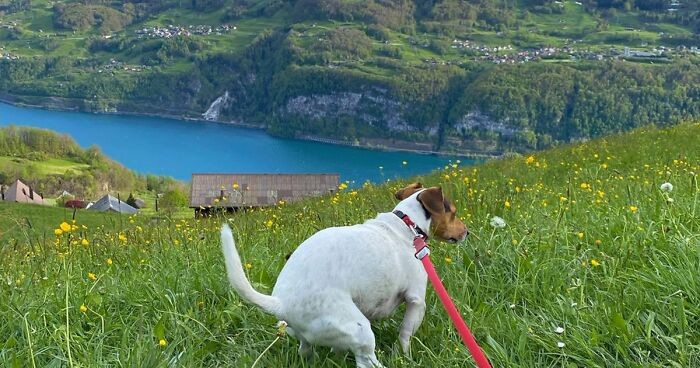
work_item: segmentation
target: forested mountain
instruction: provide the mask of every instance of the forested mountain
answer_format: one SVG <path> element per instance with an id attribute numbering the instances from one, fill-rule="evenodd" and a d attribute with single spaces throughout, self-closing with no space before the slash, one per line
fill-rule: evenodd
<path id="1" fill-rule="evenodd" d="M 409 0 L 213 0 L 85 1 L 0 0 L 0 98 L 15 102 L 94 111 L 151 113 L 264 125 L 273 134 L 302 137 L 319 136 L 374 145 L 396 145 L 406 142 L 428 143 L 433 149 L 487 152 L 541 148 L 557 142 L 579 140 L 651 123 L 668 124 L 700 117 L 700 4 L 689 0 L 468 0 L 417 1 Z"/>

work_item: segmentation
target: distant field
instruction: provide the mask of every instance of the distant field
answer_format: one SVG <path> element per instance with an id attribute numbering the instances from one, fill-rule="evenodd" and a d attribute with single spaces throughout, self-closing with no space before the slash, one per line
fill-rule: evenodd
<path id="1" fill-rule="evenodd" d="M 25 170 L 32 175 L 43 176 L 55 174 L 64 174 L 69 171 L 72 171 L 78 174 L 84 170 L 89 168 L 89 165 L 56 158 L 49 159 L 41 161 L 32 161 L 27 159 L 14 157 L 0 156 L 0 171 L 9 172 L 20 172 L 21 170 Z"/>

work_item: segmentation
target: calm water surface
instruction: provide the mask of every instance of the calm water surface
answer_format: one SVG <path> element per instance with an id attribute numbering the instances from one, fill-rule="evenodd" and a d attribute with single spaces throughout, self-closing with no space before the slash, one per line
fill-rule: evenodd
<path id="1" fill-rule="evenodd" d="M 444 165 L 455 158 L 399 152 L 374 151 L 307 141 L 275 138 L 260 130 L 241 128 L 219 123 L 186 121 L 152 117 L 107 115 L 86 113 L 51 111 L 39 109 L 17 107 L 0 103 L 0 127 L 12 124 L 45 128 L 70 135 L 83 147 L 97 144 L 105 154 L 137 172 L 171 176 L 184 180 L 190 180 L 192 173 L 340 173 L 341 179 L 361 183 L 367 180 L 378 182 L 393 178 L 427 173 Z"/>

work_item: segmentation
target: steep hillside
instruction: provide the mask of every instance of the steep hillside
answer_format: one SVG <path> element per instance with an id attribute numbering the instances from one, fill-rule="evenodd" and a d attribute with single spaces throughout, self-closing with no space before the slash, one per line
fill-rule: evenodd
<path id="1" fill-rule="evenodd" d="M 672 123 L 700 117 L 700 60 L 699 11 L 697 2 L 656 0 L 596 1 L 504 0 L 444 1 L 236 0 L 215 0 L 126 2 L 74 1 L 61 2 L 6 0 L 0 9 L 6 13 L 0 20 L 0 98 L 11 102 L 94 111 L 147 113 L 240 122 L 264 126 L 272 133 L 287 136 L 324 136 L 351 142 L 392 145 L 396 140 L 430 142 L 435 150 L 492 152 L 521 151 L 618 132 L 657 121 Z"/>
<path id="2" fill-rule="evenodd" d="M 414 179 L 429 185 L 440 185 L 456 204 L 471 233 L 466 243 L 453 245 L 431 241 L 433 259 L 450 292 L 494 366 L 523 367 L 700 366 L 700 287 L 697 272 L 700 267 L 700 188 L 697 174 L 700 168 L 696 137 L 700 134 L 700 124 L 687 124 L 665 129 L 650 128 L 526 156 L 515 156 L 473 167 L 463 167 L 457 162 L 434 174 Z M 93 217 L 77 218 L 76 228 L 57 212 L 19 212 L 17 206 L 0 205 L 0 321 L 0 364 L 70 365 L 93 366 L 118 365 L 157 366 L 172 364 L 187 366 L 251 366 L 258 357 L 260 367 L 301 367 L 296 341 L 288 336 L 276 341 L 275 319 L 240 301 L 226 281 L 218 234 L 222 221 L 231 223 L 250 279 L 258 290 L 269 292 L 289 253 L 303 240 L 321 228 L 357 223 L 393 208 L 393 192 L 406 183 L 394 182 L 355 190 L 341 188 L 334 196 L 206 220 L 157 221 L 140 217 L 106 218 L 102 224 Z M 429 289 L 426 318 L 412 342 L 412 358 L 401 356 L 396 337 L 402 314 L 374 324 L 379 359 L 389 367 L 469 367 L 472 363 L 433 292 Z M 320 347 L 308 367 L 349 367 L 355 364 Z M 504 228 L 491 226 L 495 215 L 505 220 Z"/>

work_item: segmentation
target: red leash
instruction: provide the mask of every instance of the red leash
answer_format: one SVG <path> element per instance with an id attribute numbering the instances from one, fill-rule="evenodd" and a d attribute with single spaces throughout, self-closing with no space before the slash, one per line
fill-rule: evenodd
<path id="1" fill-rule="evenodd" d="M 471 353 L 476 363 L 478 368 L 491 368 L 491 365 L 471 333 L 440 279 L 429 256 L 430 251 L 423 237 L 416 232 L 416 226 L 408 216 L 404 215 L 403 220 L 415 234 L 414 245 L 416 252 L 415 256 L 421 261 L 428 275 L 430 281 L 437 294 L 464 343 Z"/>

